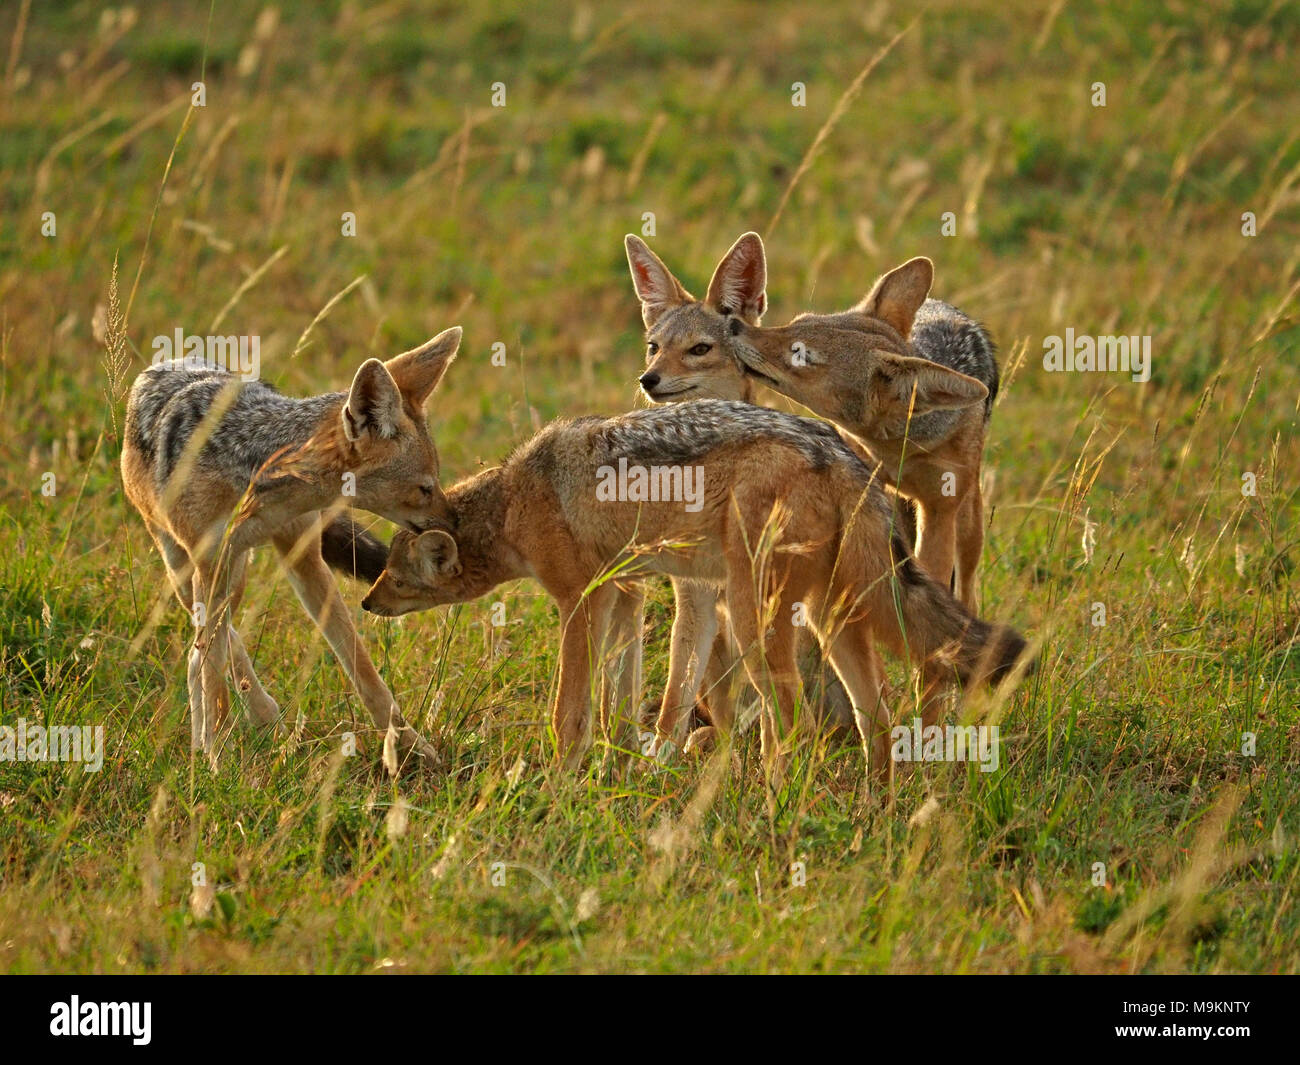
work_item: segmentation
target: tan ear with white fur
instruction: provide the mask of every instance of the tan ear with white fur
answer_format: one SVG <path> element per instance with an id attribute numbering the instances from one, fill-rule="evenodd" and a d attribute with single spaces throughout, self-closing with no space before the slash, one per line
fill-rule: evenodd
<path id="1" fill-rule="evenodd" d="M 909 336 L 915 315 L 927 297 L 933 282 L 934 272 L 932 261 L 924 257 L 916 257 L 880 277 L 870 292 L 854 309 L 889 324 L 905 339 Z"/>
<path id="2" fill-rule="evenodd" d="M 732 313 L 751 325 L 758 325 L 766 308 L 766 267 L 764 246 L 758 234 L 751 231 L 742 235 L 718 264 L 709 286 L 705 302 L 723 314 Z"/>
<path id="3" fill-rule="evenodd" d="M 458 558 L 458 547 L 454 538 L 444 530 L 432 530 L 420 534 L 412 547 L 413 556 L 421 572 L 430 580 L 440 576 L 453 576 L 459 573 L 461 568 Z"/>
<path id="4" fill-rule="evenodd" d="M 457 352 L 462 338 L 462 328 L 454 326 L 437 335 L 421 346 L 387 360 L 384 364 L 401 393 L 418 408 L 422 407 L 437 386 Z"/>
<path id="5" fill-rule="evenodd" d="M 625 248 L 636 293 L 641 303 L 643 320 L 648 330 L 662 315 L 674 307 L 693 299 L 662 262 L 639 237 L 628 233 L 625 238 Z"/>
<path id="6" fill-rule="evenodd" d="M 916 416 L 935 410 L 960 409 L 980 403 L 987 399 L 989 389 L 979 380 L 926 359 L 877 353 L 880 361 L 873 386 L 882 389 L 885 404 L 894 412 L 904 414 L 911 409 Z"/>
<path id="7" fill-rule="evenodd" d="M 402 412 L 401 394 L 393 378 L 382 362 L 373 358 L 366 361 L 357 371 L 341 413 L 343 429 L 348 440 L 356 441 L 367 431 L 379 437 L 390 438 L 396 435 Z"/>

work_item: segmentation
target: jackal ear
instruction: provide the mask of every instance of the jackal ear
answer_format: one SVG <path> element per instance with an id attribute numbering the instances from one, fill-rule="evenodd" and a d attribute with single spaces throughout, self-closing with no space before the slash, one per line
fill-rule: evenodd
<path id="1" fill-rule="evenodd" d="M 454 576 L 460 574 L 461 568 L 458 557 L 458 549 L 455 539 L 444 530 L 432 530 L 423 533 L 418 536 L 413 547 L 413 553 L 417 566 L 426 579 L 431 580 L 439 576 Z"/>
<path id="2" fill-rule="evenodd" d="M 628 233 L 625 238 L 625 248 L 636 293 L 641 303 L 644 324 L 648 330 L 665 312 L 693 299 L 661 261 L 639 237 Z"/>
<path id="3" fill-rule="evenodd" d="M 422 407 L 439 383 L 447 368 L 456 356 L 462 337 L 462 327 L 453 326 L 416 348 L 387 360 L 384 364 L 401 393 L 417 407 Z"/>
<path id="4" fill-rule="evenodd" d="M 933 282 L 934 271 L 932 262 L 923 256 L 910 260 L 879 278 L 870 292 L 854 309 L 889 324 L 905 339 L 909 336 L 916 313 L 924 302 Z"/>
<path id="5" fill-rule="evenodd" d="M 370 431 L 381 438 L 390 438 L 396 435 L 402 410 L 401 395 L 393 378 L 382 362 L 373 358 L 366 361 L 357 371 L 342 410 L 342 424 L 345 435 L 349 441 L 357 441 L 365 431 Z"/>
<path id="6" fill-rule="evenodd" d="M 879 387 L 886 405 L 896 413 L 906 414 L 910 407 L 916 416 L 935 410 L 964 408 L 985 401 L 989 389 L 979 380 L 926 359 L 878 352 L 877 376 L 880 382 Z"/>
<path id="7" fill-rule="evenodd" d="M 766 307 L 766 272 L 765 251 L 760 235 L 751 231 L 742 235 L 718 264 L 709 285 L 706 302 L 716 310 L 736 315 L 749 324 L 758 325 Z"/>

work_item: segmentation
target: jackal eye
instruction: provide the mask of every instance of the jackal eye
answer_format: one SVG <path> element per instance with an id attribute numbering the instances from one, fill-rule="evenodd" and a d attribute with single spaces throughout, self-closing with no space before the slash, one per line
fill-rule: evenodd
<path id="1" fill-rule="evenodd" d="M 658 353 L 659 349 L 659 345 L 656 342 L 650 341 L 647 346 L 647 358 L 652 357 Z"/>
<path id="2" fill-rule="evenodd" d="M 688 354 L 695 356 L 701 356 L 707 354 L 711 349 L 713 345 L 709 343 L 702 342 L 695 345 L 688 349 Z"/>
<path id="3" fill-rule="evenodd" d="M 395 578 L 391 578 L 394 589 L 401 590 L 405 588 L 405 582 L 394 577 Z"/>
<path id="4" fill-rule="evenodd" d="M 431 499 L 434 495 L 434 487 L 427 485 L 420 485 L 420 491 L 426 499 Z"/>

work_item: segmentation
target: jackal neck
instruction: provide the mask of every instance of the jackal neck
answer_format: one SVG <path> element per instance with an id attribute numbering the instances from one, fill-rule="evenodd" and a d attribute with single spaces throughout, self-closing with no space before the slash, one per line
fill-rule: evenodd
<path id="1" fill-rule="evenodd" d="M 476 598 L 506 581 L 528 576 L 522 556 L 506 538 L 507 496 L 502 467 L 497 467 L 481 472 L 454 485 L 445 493 L 455 518 L 454 536 L 456 540 L 466 599 Z"/>
<path id="2" fill-rule="evenodd" d="M 264 495 L 293 482 L 315 485 L 332 496 L 343 472 L 357 467 L 353 443 L 348 441 L 343 431 L 340 412 L 347 395 L 343 393 L 336 393 L 299 401 L 305 406 L 309 405 L 315 418 L 307 424 L 297 423 L 297 432 L 291 425 L 275 436 L 280 445 L 273 450 L 268 446 L 255 487 L 255 494 Z"/>

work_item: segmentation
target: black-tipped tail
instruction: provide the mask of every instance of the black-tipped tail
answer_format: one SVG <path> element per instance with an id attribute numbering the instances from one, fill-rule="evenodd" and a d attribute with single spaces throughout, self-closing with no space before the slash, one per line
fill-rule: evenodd
<path id="1" fill-rule="evenodd" d="M 950 682 L 996 684 L 1016 668 L 1027 647 L 1025 638 L 1011 627 L 988 622 L 973 615 L 948 590 L 929 578 L 906 549 L 900 536 L 890 543 L 899 578 L 903 632 L 881 632 L 898 640 L 910 656 L 920 660 L 926 673 L 932 677 Z"/>
<path id="2" fill-rule="evenodd" d="M 389 550 L 382 541 L 361 529 L 350 516 L 344 515 L 337 518 L 322 530 L 321 555 L 330 567 L 348 576 L 370 583 L 378 579 L 385 567 Z"/>

